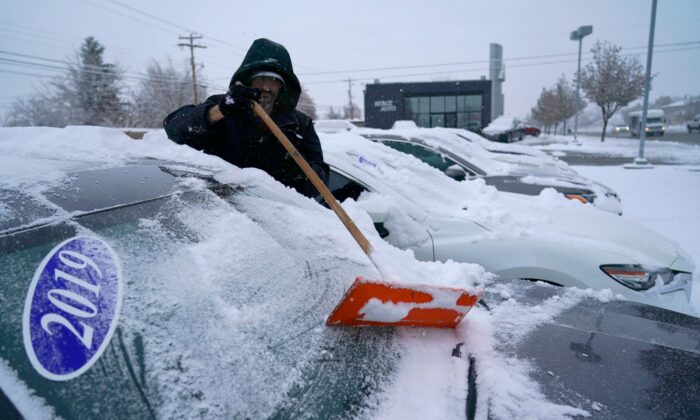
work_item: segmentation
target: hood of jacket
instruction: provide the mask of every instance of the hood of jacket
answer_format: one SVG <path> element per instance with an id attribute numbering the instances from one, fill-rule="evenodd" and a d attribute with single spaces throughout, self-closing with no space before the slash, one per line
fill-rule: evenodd
<path id="1" fill-rule="evenodd" d="M 260 71 L 272 71 L 281 75 L 285 81 L 285 86 L 278 96 L 277 101 L 277 112 L 282 113 L 288 113 L 295 109 L 301 93 L 301 89 L 299 81 L 293 70 L 292 62 L 289 54 L 284 46 L 264 38 L 261 38 L 254 41 L 244 58 L 242 63 L 231 79 L 231 85 L 240 80 L 245 86 L 250 86 L 250 79 L 252 75 Z"/>

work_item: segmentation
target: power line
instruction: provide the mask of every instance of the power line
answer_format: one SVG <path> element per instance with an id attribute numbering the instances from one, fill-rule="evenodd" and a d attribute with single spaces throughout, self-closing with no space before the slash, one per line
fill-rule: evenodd
<path id="1" fill-rule="evenodd" d="M 19 53 L 2 50 L 0 50 L 0 55 L 8 55 L 55 63 L 64 64 L 70 66 L 78 66 L 82 69 L 86 68 L 91 69 L 100 74 L 104 74 L 105 68 L 98 65 L 79 64 L 66 61 L 33 55 Z M 124 72 L 118 72 L 120 75 L 141 80 L 147 80 L 167 82 L 181 82 L 181 79 L 175 78 L 154 77 L 147 74 L 122 71 Z M 19 63 L 27 65 L 33 65 L 37 67 L 42 67 L 42 63 L 33 63 L 25 61 L 8 59 L 0 56 L 0 60 Z M 50 66 L 53 68 L 60 70 L 70 70 L 70 67 L 56 66 Z"/>
<path id="2" fill-rule="evenodd" d="M 417 73 L 381 76 L 381 78 L 387 79 L 426 76 L 445 74 L 485 71 L 490 69 L 487 67 L 483 67 L 481 68 L 456 69 L 423 73 Z M 575 59 L 566 59 L 568 60 L 549 61 L 543 62 L 527 63 L 510 65 L 509 68 L 528 67 L 555 64 L 568 63 L 578 61 Z M 304 85 L 330 84 L 347 83 L 347 79 L 339 79 L 337 80 L 317 81 L 305 82 Z M 695 47 L 690 47 L 656 51 L 653 53 L 664 53 L 691 50 L 695 50 L 699 48 L 698 46 Z M 353 80 L 360 81 L 371 81 L 380 77 L 374 76 L 373 77 L 357 78 Z M 630 53 L 621 55 L 625 56 L 632 56 L 640 54 L 638 53 Z"/>
<path id="3" fill-rule="evenodd" d="M 317 72 L 299 73 L 299 76 L 307 76 L 331 74 L 339 74 L 393 70 L 398 70 L 418 68 L 442 67 L 471 64 L 489 63 L 489 60 L 474 60 L 470 61 L 429 64 L 383 67 L 353 69 L 337 70 Z M 531 56 L 524 56 L 504 59 L 505 62 L 512 61 L 517 61 L 534 59 L 547 58 L 570 56 L 576 56 L 578 53 L 558 53 L 554 54 Z M 660 47 L 689 45 L 700 44 L 700 40 L 696 41 L 692 41 L 676 43 L 658 44 L 653 47 L 657 48 Z M 623 50 L 646 49 L 646 46 L 641 46 L 637 47 L 631 47 L 625 48 Z M 585 53 L 589 55 L 592 53 Z"/>
<path id="4" fill-rule="evenodd" d="M 110 2 L 120 6 L 158 21 L 172 26 L 178 28 L 187 32 L 197 32 L 203 35 L 205 35 L 201 32 L 192 30 L 192 29 L 180 25 L 166 20 L 160 17 L 156 16 L 144 11 L 128 5 L 116 0 L 109 0 Z M 233 48 L 237 49 L 241 51 L 247 51 L 247 49 L 241 47 L 219 39 L 206 35 L 206 38 L 211 40 Z"/>

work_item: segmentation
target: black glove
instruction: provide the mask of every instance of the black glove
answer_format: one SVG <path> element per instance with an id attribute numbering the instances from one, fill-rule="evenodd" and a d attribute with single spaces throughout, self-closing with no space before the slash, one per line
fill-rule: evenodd
<path id="1" fill-rule="evenodd" d="M 260 102 L 261 98 L 261 90 L 249 88 L 241 85 L 231 85 L 225 96 L 219 101 L 219 108 L 221 113 L 225 116 L 230 116 L 241 113 L 250 111 L 253 107 L 252 101 Z"/>

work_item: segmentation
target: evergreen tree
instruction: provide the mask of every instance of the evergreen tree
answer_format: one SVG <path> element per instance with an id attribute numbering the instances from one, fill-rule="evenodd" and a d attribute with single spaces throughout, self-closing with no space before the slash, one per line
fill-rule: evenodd
<path id="1" fill-rule="evenodd" d="M 104 46 L 92 37 L 87 37 L 82 45 L 74 63 L 69 64 L 66 73 L 41 86 L 32 97 L 15 101 L 8 116 L 7 125 L 45 126 L 92 125 L 120 126 L 125 122 L 127 114 L 127 104 L 121 101 L 121 71 L 113 64 L 103 63 Z"/>

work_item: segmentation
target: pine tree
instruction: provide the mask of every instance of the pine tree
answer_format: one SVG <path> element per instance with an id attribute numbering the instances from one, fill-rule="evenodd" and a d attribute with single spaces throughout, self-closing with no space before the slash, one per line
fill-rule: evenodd
<path id="1" fill-rule="evenodd" d="M 113 64 L 103 63 L 104 46 L 92 37 L 87 37 L 73 63 L 69 64 L 66 73 L 53 79 L 48 83 L 40 86 L 32 97 L 15 101 L 7 119 L 7 125 L 51 126 L 82 125 L 95 125 L 118 126 L 124 123 L 127 115 L 127 104 L 121 100 L 121 71 Z"/>

